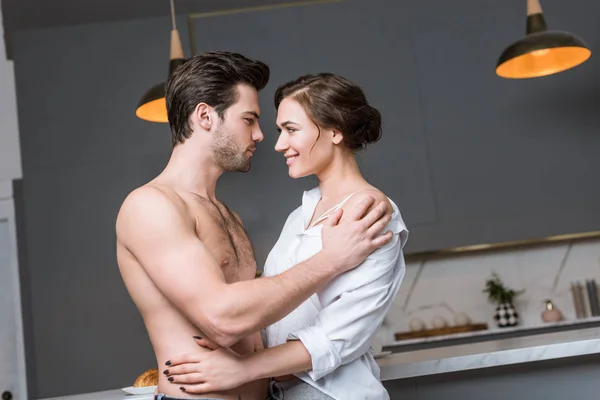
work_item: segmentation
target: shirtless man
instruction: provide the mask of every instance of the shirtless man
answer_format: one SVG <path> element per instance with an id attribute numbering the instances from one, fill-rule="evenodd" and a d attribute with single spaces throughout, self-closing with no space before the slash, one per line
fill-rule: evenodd
<path id="1" fill-rule="evenodd" d="M 258 331 L 285 316 L 336 276 L 360 264 L 373 250 L 389 241 L 392 235 L 375 236 L 388 224 L 390 215 L 384 212 L 385 203 L 374 205 L 374 198 L 363 202 L 340 221 L 341 213 L 336 214 L 323 228 L 323 250 L 312 258 L 276 277 L 255 279 L 256 264 L 252 248 L 238 216 L 215 197 L 216 182 L 224 171 L 248 172 L 256 144 L 264 138 L 258 123 L 260 113 L 257 93 L 268 83 L 269 68 L 264 64 L 234 53 L 211 52 L 194 57 L 178 69 L 167 84 L 167 106 L 174 148 L 167 166 L 158 177 L 127 195 L 116 221 L 118 263 L 125 285 L 143 317 L 160 371 L 169 367 L 167 355 L 209 351 L 198 346 L 192 337 L 201 336 L 241 354 L 247 354 L 264 348 Z M 262 400 L 266 397 L 266 381 L 251 383 L 224 393 L 212 393 L 200 398 Z M 169 382 L 161 372 L 157 391 L 165 398 L 195 398 Z"/>

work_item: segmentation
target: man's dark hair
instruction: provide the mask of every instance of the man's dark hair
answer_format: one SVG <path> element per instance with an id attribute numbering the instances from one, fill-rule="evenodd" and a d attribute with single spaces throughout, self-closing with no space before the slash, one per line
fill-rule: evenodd
<path id="1" fill-rule="evenodd" d="M 260 91 L 268 84 L 270 73 L 269 67 L 264 63 L 256 60 L 252 60 L 238 53 L 219 51 L 211 51 L 192 57 L 179 67 L 175 71 L 168 81 L 166 87 L 166 100 L 169 122 L 172 134 L 173 147 L 191 137 L 192 131 L 189 121 L 189 117 L 199 103 L 205 103 L 215 108 L 220 118 L 223 119 L 225 111 L 238 100 L 239 92 L 236 86 L 240 84 L 247 84 Z"/>

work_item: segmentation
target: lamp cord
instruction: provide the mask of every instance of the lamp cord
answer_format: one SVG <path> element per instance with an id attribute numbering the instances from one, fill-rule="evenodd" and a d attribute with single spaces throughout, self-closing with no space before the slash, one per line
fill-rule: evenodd
<path id="1" fill-rule="evenodd" d="M 173 30 L 176 30 L 175 10 L 174 7 L 174 0 L 170 0 L 171 10 L 171 14 Z"/>

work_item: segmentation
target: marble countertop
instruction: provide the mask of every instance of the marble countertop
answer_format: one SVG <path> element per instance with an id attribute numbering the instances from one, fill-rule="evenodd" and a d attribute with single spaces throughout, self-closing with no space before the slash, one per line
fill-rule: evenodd
<path id="1" fill-rule="evenodd" d="M 600 353 L 600 327 L 558 332 L 522 337 L 498 339 L 475 343 L 395 353 L 378 359 L 377 361 L 381 369 L 381 377 L 383 381 L 470 370 L 579 356 Z M 44 400 L 136 400 L 136 396 L 130 396 L 119 390 L 53 398 Z"/>
<path id="2" fill-rule="evenodd" d="M 395 353 L 378 360 L 381 371 L 381 380 L 391 380 L 478 369 L 579 356 L 600 353 L 600 327 L 549 333 L 523 337 L 507 338 L 467 344 Z"/>

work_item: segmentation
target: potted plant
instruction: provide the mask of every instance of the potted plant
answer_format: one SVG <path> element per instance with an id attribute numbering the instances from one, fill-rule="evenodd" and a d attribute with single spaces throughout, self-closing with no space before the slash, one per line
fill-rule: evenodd
<path id="1" fill-rule="evenodd" d="M 484 291 L 482 292 L 487 293 L 489 302 L 496 304 L 496 311 L 494 317 L 499 327 L 505 327 L 516 326 L 519 322 L 519 318 L 518 313 L 514 306 L 514 299 L 525 292 L 525 290 L 517 291 L 507 288 L 496 273 L 493 273 L 491 278 L 486 281 L 486 285 Z"/>

